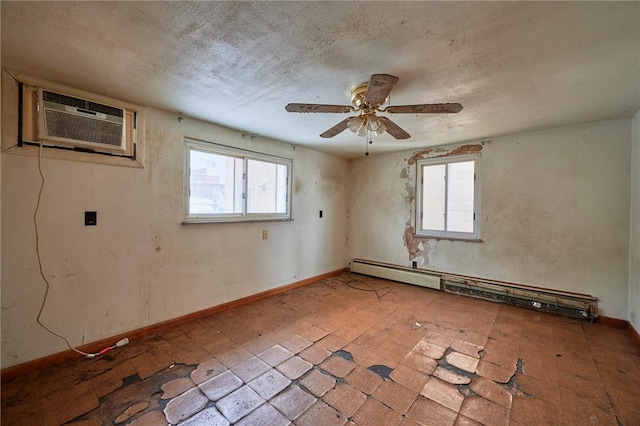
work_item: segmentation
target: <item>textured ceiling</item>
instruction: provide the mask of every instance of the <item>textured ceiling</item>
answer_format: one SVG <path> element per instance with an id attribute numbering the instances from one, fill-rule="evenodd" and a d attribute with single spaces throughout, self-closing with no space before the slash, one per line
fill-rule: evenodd
<path id="1" fill-rule="evenodd" d="M 366 142 L 348 131 L 328 140 L 317 136 L 347 116 L 340 114 L 292 114 L 283 109 L 288 102 L 349 104 L 348 91 L 352 85 L 368 80 L 372 73 L 388 73 L 400 78 L 389 99 L 392 105 L 424 103 L 460 102 L 465 108 L 458 114 L 432 115 L 395 115 L 391 118 L 413 136 L 406 141 L 397 141 L 387 134 L 374 138 L 371 150 L 374 154 L 450 143 L 485 139 L 507 134 L 630 116 L 640 109 L 640 2 L 590 2 L 15 2 L 1 1 L 3 68 L 134 103 L 161 108 L 265 137 L 269 137 L 350 158 L 362 156 Z"/>

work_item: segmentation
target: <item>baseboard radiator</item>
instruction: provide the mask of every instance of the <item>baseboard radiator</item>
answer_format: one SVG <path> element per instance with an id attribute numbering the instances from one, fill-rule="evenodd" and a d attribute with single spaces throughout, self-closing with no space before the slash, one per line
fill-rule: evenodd
<path id="1" fill-rule="evenodd" d="M 445 291 L 513 305 L 578 318 L 584 318 L 593 321 L 597 318 L 597 299 L 589 295 L 542 288 L 504 282 L 488 280 L 452 274 L 441 274 L 442 288 Z"/>
<path id="2" fill-rule="evenodd" d="M 359 259 L 356 259 L 351 262 L 350 268 L 352 272 L 384 279 L 440 290 L 441 286 L 441 280 L 439 275 L 427 272 L 423 270 L 415 269 L 389 264 Z"/>
<path id="3" fill-rule="evenodd" d="M 442 290 L 448 292 L 512 305 L 577 318 L 582 318 L 594 321 L 597 317 L 598 310 L 596 298 L 590 295 L 536 287 L 441 272 L 422 269 L 414 269 L 396 265 L 359 259 L 354 259 L 351 264 L 352 272 L 430 288 Z"/>

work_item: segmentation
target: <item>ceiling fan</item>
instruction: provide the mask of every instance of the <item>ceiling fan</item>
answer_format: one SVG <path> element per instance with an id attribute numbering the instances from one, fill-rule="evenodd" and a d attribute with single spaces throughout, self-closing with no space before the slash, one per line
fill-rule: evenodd
<path id="1" fill-rule="evenodd" d="M 369 81 L 354 86 L 351 90 L 351 105 L 336 105 L 289 103 L 285 108 L 287 112 L 308 113 L 346 113 L 357 112 L 357 115 L 344 120 L 319 135 L 324 138 L 330 138 L 335 136 L 348 128 L 359 136 L 364 137 L 371 133 L 377 135 L 387 132 L 396 139 L 406 139 L 410 137 L 408 133 L 388 118 L 383 116 L 377 116 L 376 112 L 395 114 L 451 113 L 459 113 L 463 107 L 458 103 L 425 104 L 390 106 L 383 109 L 379 108 L 386 102 L 392 89 L 398 81 L 398 77 L 386 74 L 373 74 Z"/>

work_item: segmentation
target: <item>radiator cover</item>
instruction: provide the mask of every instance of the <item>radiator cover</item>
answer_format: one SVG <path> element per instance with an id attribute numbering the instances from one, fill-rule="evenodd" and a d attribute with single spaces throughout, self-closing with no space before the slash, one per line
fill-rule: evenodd
<path id="1" fill-rule="evenodd" d="M 440 290 L 440 276 L 417 269 L 413 269 L 395 265 L 359 259 L 354 259 L 351 264 L 351 271 L 357 273 L 415 285 Z"/>
<path id="2" fill-rule="evenodd" d="M 558 314 L 571 317 L 588 319 L 592 321 L 597 318 L 597 299 L 589 295 L 523 285 L 422 269 L 414 269 L 396 265 L 360 259 L 354 259 L 351 263 L 351 272 L 416 285 L 472 297 Z"/>

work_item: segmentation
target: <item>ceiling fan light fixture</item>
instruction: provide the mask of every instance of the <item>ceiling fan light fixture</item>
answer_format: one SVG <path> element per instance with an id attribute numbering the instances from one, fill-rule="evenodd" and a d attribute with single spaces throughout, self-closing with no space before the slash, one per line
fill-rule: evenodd
<path id="1" fill-rule="evenodd" d="M 366 127 L 366 122 L 364 118 L 360 116 L 356 116 L 348 119 L 347 124 L 347 128 L 351 131 L 359 136 L 365 136 L 367 128 Z"/>
<path id="2" fill-rule="evenodd" d="M 366 137 L 368 133 L 367 127 L 364 123 L 358 130 L 356 133 L 358 137 Z"/>
<path id="3" fill-rule="evenodd" d="M 382 134 L 386 131 L 386 125 L 383 123 L 384 122 L 374 115 L 367 120 L 367 129 L 373 133 L 377 136 L 381 135 Z"/>

